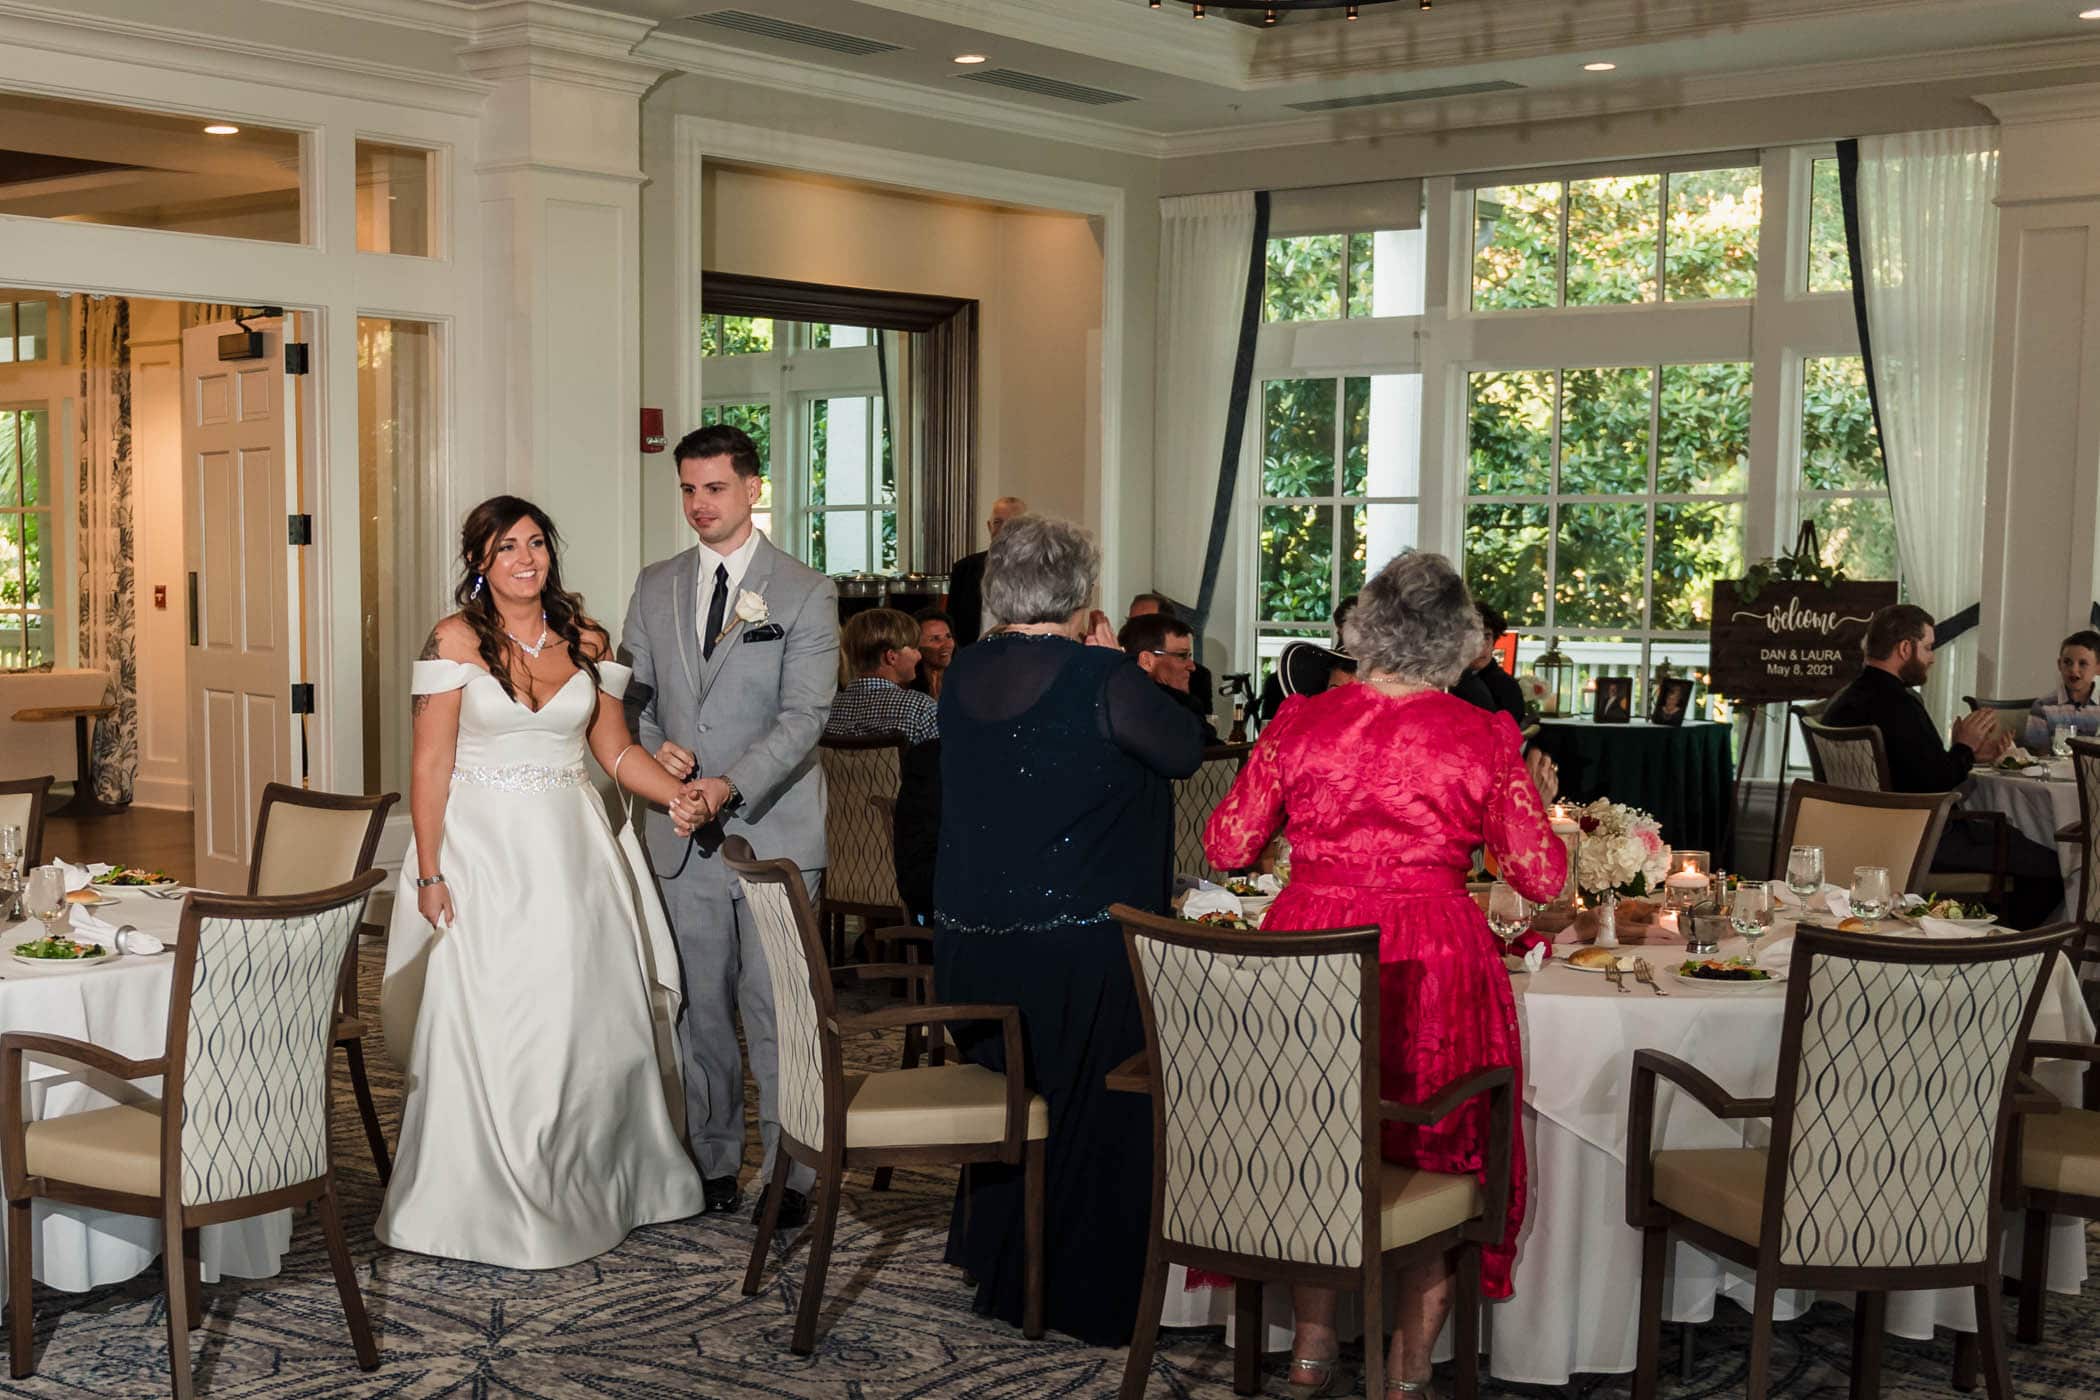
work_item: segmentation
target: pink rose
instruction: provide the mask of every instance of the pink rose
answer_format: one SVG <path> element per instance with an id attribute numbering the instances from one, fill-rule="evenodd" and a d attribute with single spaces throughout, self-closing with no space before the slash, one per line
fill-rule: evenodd
<path id="1" fill-rule="evenodd" d="M 1652 830 L 1642 829 L 1637 834 L 1643 846 L 1650 855 L 1659 853 L 1662 848 L 1662 844 L 1658 833 Z"/>

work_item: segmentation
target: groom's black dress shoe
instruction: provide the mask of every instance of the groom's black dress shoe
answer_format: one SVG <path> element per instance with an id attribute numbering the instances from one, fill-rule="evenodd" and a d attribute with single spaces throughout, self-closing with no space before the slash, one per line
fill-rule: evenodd
<path id="1" fill-rule="evenodd" d="M 735 1175 L 703 1179 L 704 1213 L 724 1213 L 736 1211 L 741 1201 L 739 1180 Z"/>
<path id="2" fill-rule="evenodd" d="M 777 1228 L 788 1229 L 798 1228 L 807 1223 L 809 1208 L 808 1196 L 803 1192 L 783 1187 L 779 1213 L 776 1224 Z M 762 1193 L 752 1216 L 755 1224 L 763 1219 L 765 1201 Z"/>

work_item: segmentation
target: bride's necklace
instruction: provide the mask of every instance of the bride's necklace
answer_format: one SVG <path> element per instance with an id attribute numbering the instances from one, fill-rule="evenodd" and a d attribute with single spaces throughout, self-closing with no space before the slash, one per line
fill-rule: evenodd
<path id="1" fill-rule="evenodd" d="M 545 625 L 545 614 L 542 613 L 542 630 L 535 643 L 527 643 L 506 629 L 505 635 L 531 658 L 536 659 L 541 655 L 548 642 L 549 632 Z"/>

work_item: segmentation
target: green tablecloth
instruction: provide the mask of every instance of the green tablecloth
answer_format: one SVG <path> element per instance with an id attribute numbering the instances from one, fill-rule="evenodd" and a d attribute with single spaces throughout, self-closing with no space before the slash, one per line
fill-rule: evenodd
<path id="1" fill-rule="evenodd" d="M 1535 743 L 1558 763 L 1562 799 L 1573 803 L 1605 797 L 1644 809 L 1660 820 L 1664 840 L 1674 848 L 1708 851 L 1718 866 L 1731 866 L 1732 768 L 1729 725 L 1689 720 L 1680 727 L 1656 726 L 1645 721 L 1600 725 L 1587 720 L 1545 720 Z"/>

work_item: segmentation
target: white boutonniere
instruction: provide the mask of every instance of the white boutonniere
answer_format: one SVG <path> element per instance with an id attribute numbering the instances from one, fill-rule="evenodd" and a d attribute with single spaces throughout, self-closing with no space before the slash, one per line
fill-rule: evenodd
<path id="1" fill-rule="evenodd" d="M 767 620 L 769 613 L 766 601 L 762 594 L 749 590 L 740 589 L 734 605 L 734 620 L 727 624 L 714 641 L 718 647 L 728 636 L 740 626 L 762 623 Z"/>

